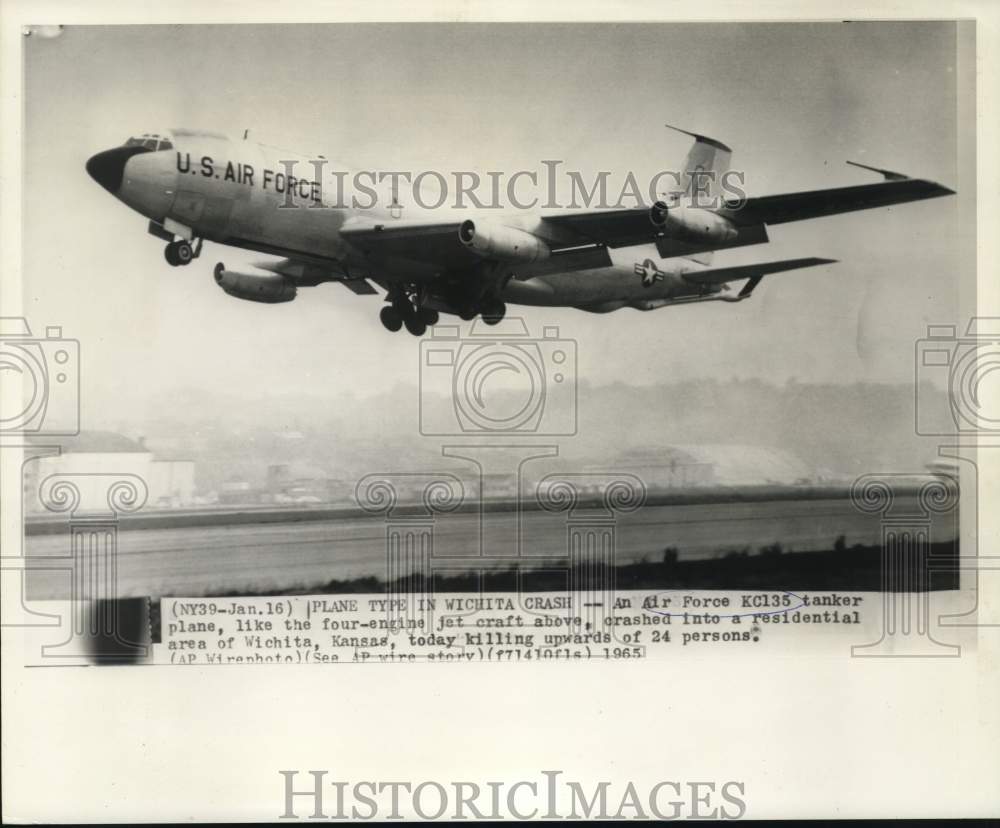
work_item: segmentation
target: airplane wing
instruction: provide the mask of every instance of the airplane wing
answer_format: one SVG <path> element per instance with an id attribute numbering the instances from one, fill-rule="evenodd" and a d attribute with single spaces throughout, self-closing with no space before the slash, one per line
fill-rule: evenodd
<path id="1" fill-rule="evenodd" d="M 531 223 L 529 232 L 544 242 L 551 252 L 550 258 L 530 263 L 513 263 L 519 273 L 530 275 L 600 268 L 612 264 L 607 249 L 656 243 L 663 257 L 682 256 L 706 251 L 767 242 L 768 238 L 764 227 L 739 227 L 736 237 L 724 243 L 673 239 L 663 236 L 651 222 L 649 207 L 638 207 L 621 210 L 601 210 L 545 215 Z M 461 244 L 459 236 L 460 221 L 440 223 L 400 220 L 382 221 L 367 219 L 351 219 L 340 228 L 340 235 L 374 261 L 408 260 L 430 263 L 440 268 L 457 270 L 482 264 L 484 259 Z"/>
<path id="2" fill-rule="evenodd" d="M 480 257 L 460 244 L 458 233 L 462 220 L 441 223 L 399 220 L 381 221 L 369 219 L 351 219 L 340 228 L 340 235 L 370 255 L 428 260 L 443 264 L 461 265 L 482 261 Z M 595 246 L 614 248 L 633 246 L 655 242 L 659 232 L 651 220 L 648 206 L 614 210 L 592 210 L 543 215 L 530 225 L 529 231 L 544 242 L 553 253 Z M 768 241 L 765 233 L 762 239 L 759 232 L 745 231 L 743 240 L 723 245 L 729 247 Z M 580 259 L 580 269 L 596 266 Z M 711 249 L 721 246 L 716 242 Z M 498 223 L 508 223 L 501 218 Z"/>
<path id="3" fill-rule="evenodd" d="M 854 162 L 847 163 L 882 173 L 886 181 L 863 185 L 750 198 L 743 202 L 727 201 L 726 206 L 716 212 L 742 227 L 768 225 L 796 221 L 950 195 L 955 192 L 932 181 L 909 178 L 902 174 L 858 164 Z"/>
<path id="4" fill-rule="evenodd" d="M 653 224 L 649 207 L 555 213 L 528 220 L 519 226 L 545 243 L 553 255 L 546 261 L 517 265 L 518 272 L 532 275 L 557 270 L 562 272 L 606 266 L 607 249 L 655 243 L 662 258 L 677 257 L 768 242 L 767 226 L 943 196 L 955 192 L 932 181 L 910 178 L 897 172 L 847 162 L 882 174 L 886 180 L 878 183 L 750 198 L 741 201 L 729 200 L 713 212 L 730 221 L 737 233 L 724 241 L 711 238 L 699 239 L 696 235 L 672 236 Z M 399 220 L 383 221 L 366 218 L 349 220 L 341 229 L 341 235 L 375 261 L 407 260 L 442 269 L 460 269 L 483 263 L 483 258 L 464 246 L 458 238 L 461 221 L 433 222 Z M 522 220 L 498 218 L 498 223 L 516 225 Z"/>

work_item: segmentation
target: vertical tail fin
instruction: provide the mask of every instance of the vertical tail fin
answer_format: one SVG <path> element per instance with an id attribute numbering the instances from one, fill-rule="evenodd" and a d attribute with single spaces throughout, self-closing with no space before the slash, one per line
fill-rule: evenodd
<path id="1" fill-rule="evenodd" d="M 723 195 L 721 185 L 722 178 L 730 169 L 732 149 L 720 141 L 667 124 L 668 128 L 692 137 L 696 140 L 689 152 L 680 171 L 679 188 L 669 193 L 669 202 L 679 201 L 695 206 L 708 203 L 713 199 L 722 199 Z M 712 257 L 712 252 L 705 252 L 686 257 L 704 264 L 710 264 Z"/>
<path id="2" fill-rule="evenodd" d="M 712 138 L 669 125 L 665 125 L 671 129 L 689 135 L 696 140 L 691 148 L 680 171 L 680 194 L 691 196 L 696 186 L 701 194 L 701 198 L 721 196 L 721 177 L 730 170 L 732 152 L 731 148 Z"/>

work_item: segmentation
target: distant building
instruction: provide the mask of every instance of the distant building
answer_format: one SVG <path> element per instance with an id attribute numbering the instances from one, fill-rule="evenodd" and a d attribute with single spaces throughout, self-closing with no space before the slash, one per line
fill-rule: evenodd
<path id="1" fill-rule="evenodd" d="M 640 478 L 648 490 L 680 489 L 717 486 L 778 485 L 804 484 L 818 477 L 805 463 L 787 451 L 769 447 L 734 444 L 697 444 L 693 445 L 678 445 L 630 451 L 619 454 L 606 470 L 631 473 Z"/>
<path id="2" fill-rule="evenodd" d="M 158 457 L 148 450 L 142 440 L 132 440 L 118 433 L 102 431 L 86 431 L 72 437 L 59 438 L 60 453 L 35 459 L 25 464 L 23 478 L 25 510 L 29 512 L 47 511 L 39 498 L 40 486 L 52 475 L 72 475 L 81 497 L 80 510 L 107 509 L 105 488 L 108 475 L 135 475 L 143 481 L 147 488 L 146 508 L 175 508 L 192 505 L 195 499 L 195 464 L 192 460 Z M 38 440 L 39 445 L 49 445 L 55 441 Z"/>

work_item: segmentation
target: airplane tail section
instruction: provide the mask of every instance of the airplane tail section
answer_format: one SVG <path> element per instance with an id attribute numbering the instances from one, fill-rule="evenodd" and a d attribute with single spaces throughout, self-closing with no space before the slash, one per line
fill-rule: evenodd
<path id="1" fill-rule="evenodd" d="M 766 275 L 797 269 L 835 263 L 835 260 L 813 257 L 809 257 L 748 265 L 713 269 L 684 273 L 683 278 L 688 282 L 701 285 L 717 285 L 742 279 L 748 279 L 736 296 L 730 300 L 734 301 L 747 298 Z"/>
<path id="2" fill-rule="evenodd" d="M 720 205 L 724 199 L 721 184 L 722 177 L 730 170 L 732 149 L 718 140 L 667 124 L 668 128 L 693 137 L 695 141 L 688 154 L 680 171 L 679 182 L 672 182 L 673 189 L 668 193 L 668 204 L 679 200 L 684 205 L 708 207 L 713 204 Z M 686 257 L 703 264 L 710 264 L 712 257 L 710 250 Z"/>
<path id="3" fill-rule="evenodd" d="M 730 147 L 712 138 L 685 130 L 668 124 L 668 128 L 693 137 L 695 141 L 688 154 L 681 169 L 679 187 L 670 195 L 696 196 L 702 201 L 713 198 L 721 198 L 723 194 L 721 190 L 721 178 L 730 170 L 732 151 Z"/>

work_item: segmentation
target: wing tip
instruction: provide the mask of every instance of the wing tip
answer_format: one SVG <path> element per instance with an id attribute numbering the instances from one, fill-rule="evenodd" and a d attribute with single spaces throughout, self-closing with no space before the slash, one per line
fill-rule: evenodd
<path id="1" fill-rule="evenodd" d="M 856 162 L 850 160 L 846 160 L 846 164 L 881 174 L 887 180 L 907 180 L 911 177 L 901 173 Z"/>
<path id="2" fill-rule="evenodd" d="M 938 183 L 923 179 L 915 179 L 904 174 L 885 169 L 875 167 L 848 160 L 845 163 L 852 166 L 878 173 L 884 176 L 886 181 L 912 181 L 920 183 L 926 187 L 926 198 L 937 197 L 956 194 L 956 191 Z"/>

